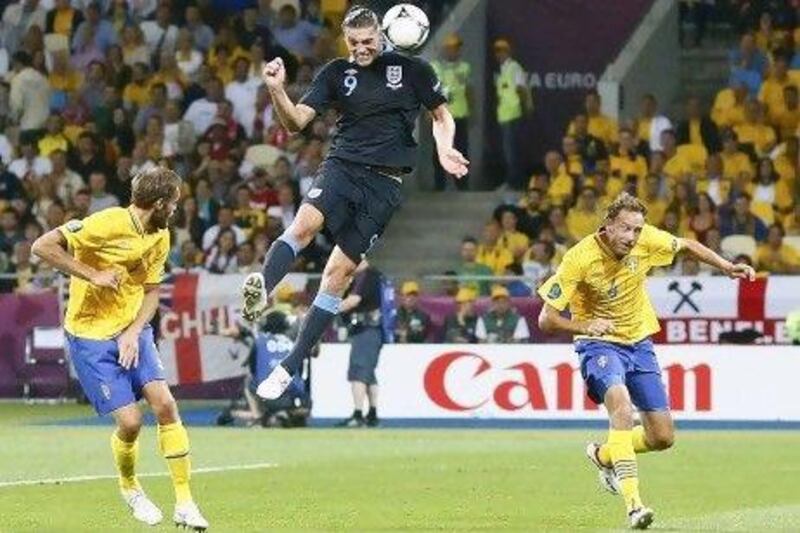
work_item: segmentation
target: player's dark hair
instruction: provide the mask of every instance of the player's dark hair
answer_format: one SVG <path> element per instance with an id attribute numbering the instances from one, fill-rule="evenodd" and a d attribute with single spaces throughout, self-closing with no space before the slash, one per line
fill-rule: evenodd
<path id="1" fill-rule="evenodd" d="M 342 28 L 357 28 L 380 27 L 380 23 L 377 14 L 372 10 L 366 7 L 357 4 L 350 7 L 343 17 Z"/>
<path id="2" fill-rule="evenodd" d="M 178 174 L 168 168 L 162 167 L 157 167 L 140 172 L 133 178 L 132 183 L 131 203 L 137 207 L 143 209 L 149 209 L 153 207 L 158 200 L 167 200 L 172 198 L 177 190 L 180 190 L 182 181 Z"/>
<path id="3" fill-rule="evenodd" d="M 641 213 L 645 217 L 648 211 L 645 205 L 635 197 L 626 192 L 621 192 L 608 207 L 605 219 L 608 222 L 614 220 L 623 211 L 628 211 Z"/>

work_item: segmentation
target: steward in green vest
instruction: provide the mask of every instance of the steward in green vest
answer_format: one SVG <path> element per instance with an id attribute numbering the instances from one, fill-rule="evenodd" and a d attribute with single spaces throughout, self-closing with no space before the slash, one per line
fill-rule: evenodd
<path id="1" fill-rule="evenodd" d="M 471 80 L 471 66 L 468 62 L 461 59 L 461 50 L 462 42 L 459 36 L 455 34 L 450 34 L 444 39 L 440 58 L 431 63 L 439 80 L 442 84 L 443 91 L 448 100 L 448 107 L 454 119 L 456 127 L 454 142 L 454 147 L 468 157 L 468 147 L 469 121 L 472 95 Z M 445 190 L 447 182 L 447 176 L 438 161 L 438 157 L 434 153 L 435 184 L 436 190 Z M 453 181 L 459 190 L 466 190 L 468 186 L 468 175 Z"/>

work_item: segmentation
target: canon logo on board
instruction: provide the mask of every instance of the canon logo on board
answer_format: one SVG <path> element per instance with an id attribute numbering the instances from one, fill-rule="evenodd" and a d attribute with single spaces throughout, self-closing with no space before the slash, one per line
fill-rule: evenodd
<path id="1" fill-rule="evenodd" d="M 582 401 L 576 403 L 574 391 L 584 387 L 579 370 L 568 362 L 546 367 L 538 366 L 529 359 L 500 366 L 475 352 L 455 351 L 441 354 L 430 362 L 424 372 L 424 388 L 429 399 L 440 408 L 456 412 L 473 411 L 492 404 L 503 411 L 514 412 L 522 410 L 593 411 L 599 409 L 584 393 Z M 679 364 L 673 364 L 663 368 L 672 410 L 706 412 L 712 410 L 712 369 L 708 364 L 702 363 L 689 368 Z M 467 371 L 480 386 L 481 393 L 478 399 L 474 394 L 463 395 L 464 388 L 474 387 L 475 383 L 457 385 L 447 380 L 447 373 L 462 364 L 460 370 Z M 687 383 L 689 375 L 693 375 L 694 393 L 694 405 L 686 405 L 686 391 L 691 384 Z M 555 379 L 555 387 L 545 387 L 542 382 L 549 382 Z M 494 376 L 492 380 L 486 379 L 489 375 Z"/>

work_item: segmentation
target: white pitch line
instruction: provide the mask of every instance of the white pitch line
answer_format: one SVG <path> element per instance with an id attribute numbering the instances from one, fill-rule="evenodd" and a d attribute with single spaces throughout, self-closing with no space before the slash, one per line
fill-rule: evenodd
<path id="1" fill-rule="evenodd" d="M 0 481 L 0 488 L 20 486 L 45 485 L 58 485 L 68 483 L 113 479 L 117 479 L 117 475 L 105 474 L 107 475 L 86 475 L 61 478 L 49 478 L 30 480 Z M 207 467 L 192 469 L 191 474 L 201 474 L 231 471 L 254 470 L 272 468 L 276 468 L 278 465 L 274 463 L 254 463 L 256 464 L 232 465 L 213 467 Z M 136 477 L 166 477 L 170 474 L 166 472 L 147 472 L 143 473 L 138 473 Z"/>

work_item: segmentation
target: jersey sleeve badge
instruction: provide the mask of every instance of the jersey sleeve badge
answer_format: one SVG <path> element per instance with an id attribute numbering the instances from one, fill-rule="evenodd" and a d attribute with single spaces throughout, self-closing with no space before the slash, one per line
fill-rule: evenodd
<path id="1" fill-rule="evenodd" d="M 558 283 L 554 283 L 549 290 L 547 294 L 548 299 L 556 300 L 560 297 L 562 293 L 562 289 Z"/>

